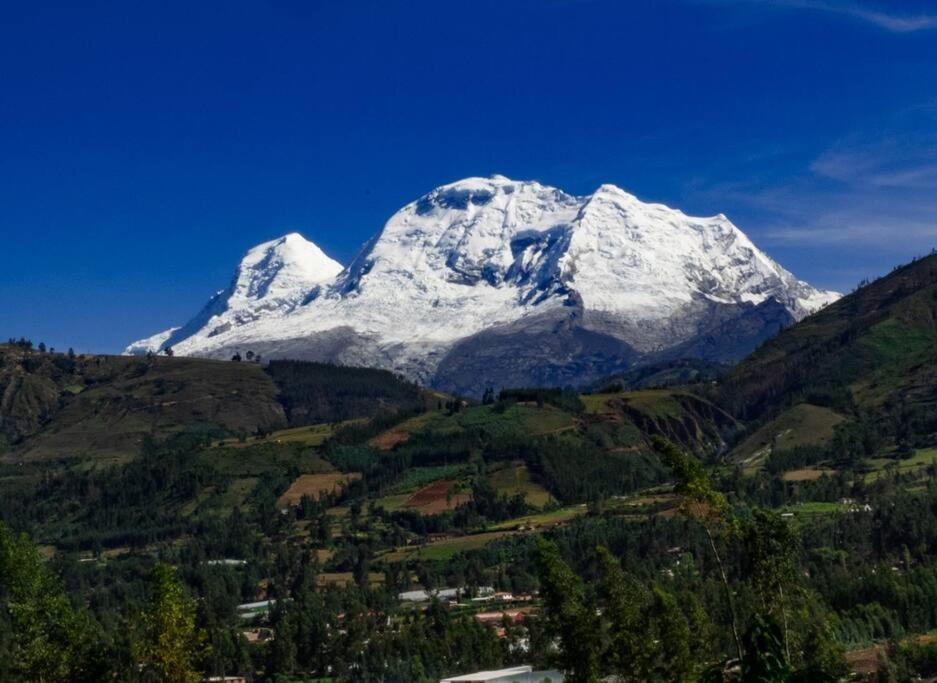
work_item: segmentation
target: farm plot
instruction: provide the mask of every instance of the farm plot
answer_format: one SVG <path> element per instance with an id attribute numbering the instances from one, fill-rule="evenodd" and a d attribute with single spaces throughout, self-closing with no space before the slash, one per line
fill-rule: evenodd
<path id="1" fill-rule="evenodd" d="M 510 497 L 519 494 L 523 495 L 528 504 L 541 508 L 549 503 L 553 502 L 553 498 L 547 490 L 537 483 L 531 480 L 530 474 L 526 466 L 522 463 L 510 463 L 510 464 L 490 472 L 487 478 L 489 483 L 498 494 Z"/>
<path id="2" fill-rule="evenodd" d="M 324 474 L 301 474 L 280 497 L 277 502 L 281 506 L 297 505 L 305 494 L 315 501 L 324 493 L 329 494 L 337 492 L 350 482 L 361 478 L 360 473 L 326 473 Z"/>
<path id="3" fill-rule="evenodd" d="M 421 488 L 408 497 L 401 507 L 413 510 L 425 515 L 436 514 L 454 509 L 472 498 L 469 492 L 461 492 L 456 490 L 457 481 L 449 479 L 441 479 Z"/>

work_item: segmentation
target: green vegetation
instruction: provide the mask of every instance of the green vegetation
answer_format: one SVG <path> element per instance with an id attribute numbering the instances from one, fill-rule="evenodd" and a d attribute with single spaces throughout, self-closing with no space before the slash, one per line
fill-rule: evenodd
<path id="1" fill-rule="evenodd" d="M 489 527 L 494 530 L 512 529 L 522 527 L 529 527 L 534 528 L 554 525 L 569 521 L 588 512 L 585 505 L 574 505 L 545 512 L 526 515 L 502 521 Z"/>
<path id="2" fill-rule="evenodd" d="M 932 356 L 937 316 L 937 262 L 932 256 L 901 269 L 772 339 L 716 384 L 596 393 L 517 388 L 474 404 L 419 389 L 387 373 L 304 363 L 221 363 L 194 359 L 89 357 L 46 353 L 21 343 L 0 346 L 0 380 L 5 398 L 0 410 L 0 680 L 183 680 L 237 674 L 264 681 L 335 680 L 435 681 L 445 676 L 518 663 L 563 667 L 570 680 L 821 681 L 845 677 L 843 650 L 867 651 L 865 669 L 880 669 L 882 681 L 937 673 L 931 632 L 937 629 L 937 367 Z M 415 605 L 397 598 L 404 590 L 466 588 L 457 605 L 431 598 Z M 489 585 L 501 593 L 472 599 Z"/>
<path id="3" fill-rule="evenodd" d="M 555 502 L 553 498 L 547 490 L 532 480 L 529 470 L 523 463 L 508 463 L 507 465 L 497 467 L 487 475 L 487 483 L 500 495 L 510 497 L 521 494 L 527 504 L 540 508 Z"/>
<path id="4" fill-rule="evenodd" d="M 134 644 L 134 657 L 144 675 L 150 673 L 160 680 L 182 683 L 197 683 L 202 677 L 195 668 L 204 646 L 205 633 L 196 629 L 196 603 L 185 595 L 185 589 L 176 576 L 173 569 L 165 565 L 157 565 L 154 571 L 152 593 L 149 603 L 140 620 L 142 633 L 139 639 Z"/>
<path id="5" fill-rule="evenodd" d="M 803 446 L 825 446 L 833 439 L 835 427 L 846 418 L 829 408 L 803 403 L 790 408 L 771 420 L 765 423 L 733 449 L 731 459 L 747 467 L 760 466 L 772 453 L 791 450 Z"/>
<path id="6" fill-rule="evenodd" d="M 321 363 L 274 360 L 264 368 L 279 390 L 278 399 L 282 405 L 290 424 L 294 426 L 343 421 L 359 417 L 370 417 L 382 412 L 396 412 L 415 411 L 424 407 L 430 398 L 420 388 L 401 379 L 388 371 L 365 368 L 350 368 Z"/>

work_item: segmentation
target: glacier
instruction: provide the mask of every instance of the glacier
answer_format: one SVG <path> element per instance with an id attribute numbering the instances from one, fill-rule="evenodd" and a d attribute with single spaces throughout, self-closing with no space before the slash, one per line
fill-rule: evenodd
<path id="1" fill-rule="evenodd" d="M 254 247 L 244 256 L 229 286 L 219 292 L 189 322 L 128 345 L 126 353 L 157 352 L 171 346 L 176 354 L 224 358 L 251 350 L 268 358 L 298 358 L 387 368 L 429 386 L 475 396 L 487 386 L 581 384 L 641 362 L 687 356 L 723 361 L 735 361 L 787 324 L 801 319 L 840 297 L 799 280 L 762 252 L 724 214 L 700 219 L 661 204 L 645 203 L 614 185 L 603 185 L 590 195 L 576 196 L 533 181 L 517 181 L 498 175 L 487 178 L 467 178 L 435 189 L 400 209 L 345 268 L 296 232 Z"/>

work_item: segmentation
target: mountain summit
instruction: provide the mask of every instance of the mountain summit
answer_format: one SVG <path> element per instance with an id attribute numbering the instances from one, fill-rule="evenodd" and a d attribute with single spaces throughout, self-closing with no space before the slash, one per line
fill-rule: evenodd
<path id="1" fill-rule="evenodd" d="M 590 195 L 577 197 L 539 183 L 496 176 L 463 180 L 437 188 L 398 211 L 345 269 L 296 233 L 252 248 L 241 262 L 229 287 L 216 294 L 192 321 L 128 346 L 128 354 L 172 347 L 179 354 L 222 357 L 250 349 L 270 357 L 303 358 L 388 368 L 442 389 L 477 394 L 486 386 L 579 384 L 641 363 L 685 356 L 725 361 L 738 359 L 785 326 L 840 298 L 837 293 L 820 291 L 799 280 L 764 254 L 726 217 L 696 218 L 660 204 L 646 204 L 614 185 L 603 185 Z"/>

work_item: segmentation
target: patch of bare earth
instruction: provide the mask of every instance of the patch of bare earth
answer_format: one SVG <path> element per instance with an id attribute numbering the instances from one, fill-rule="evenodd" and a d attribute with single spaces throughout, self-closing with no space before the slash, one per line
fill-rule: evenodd
<path id="1" fill-rule="evenodd" d="M 405 431 L 397 429 L 390 429 L 378 435 L 370 440 L 370 445 L 381 450 L 389 451 L 399 444 L 406 442 L 409 438 L 410 434 Z"/>
<path id="2" fill-rule="evenodd" d="M 299 504 L 304 494 L 314 500 L 318 500 L 321 495 L 335 493 L 348 483 L 361 478 L 361 473 L 327 473 L 323 474 L 301 474 L 278 499 L 278 504 L 282 507 Z"/>
<path id="3" fill-rule="evenodd" d="M 881 650 L 881 646 L 873 646 L 865 648 L 851 651 L 845 653 L 846 663 L 853 672 L 864 676 L 877 673 L 879 668 L 879 657 Z"/>
<path id="4" fill-rule="evenodd" d="M 411 495 L 404 503 L 402 507 L 408 508 L 425 515 L 441 513 L 455 508 L 471 499 L 471 494 L 453 491 L 457 483 L 452 480 L 438 480 L 420 489 Z"/>
<path id="5" fill-rule="evenodd" d="M 836 470 L 823 468 L 801 468 L 803 469 L 790 470 L 783 473 L 782 479 L 789 482 L 812 481 L 816 480 L 825 475 L 832 476 L 836 474 Z"/>

